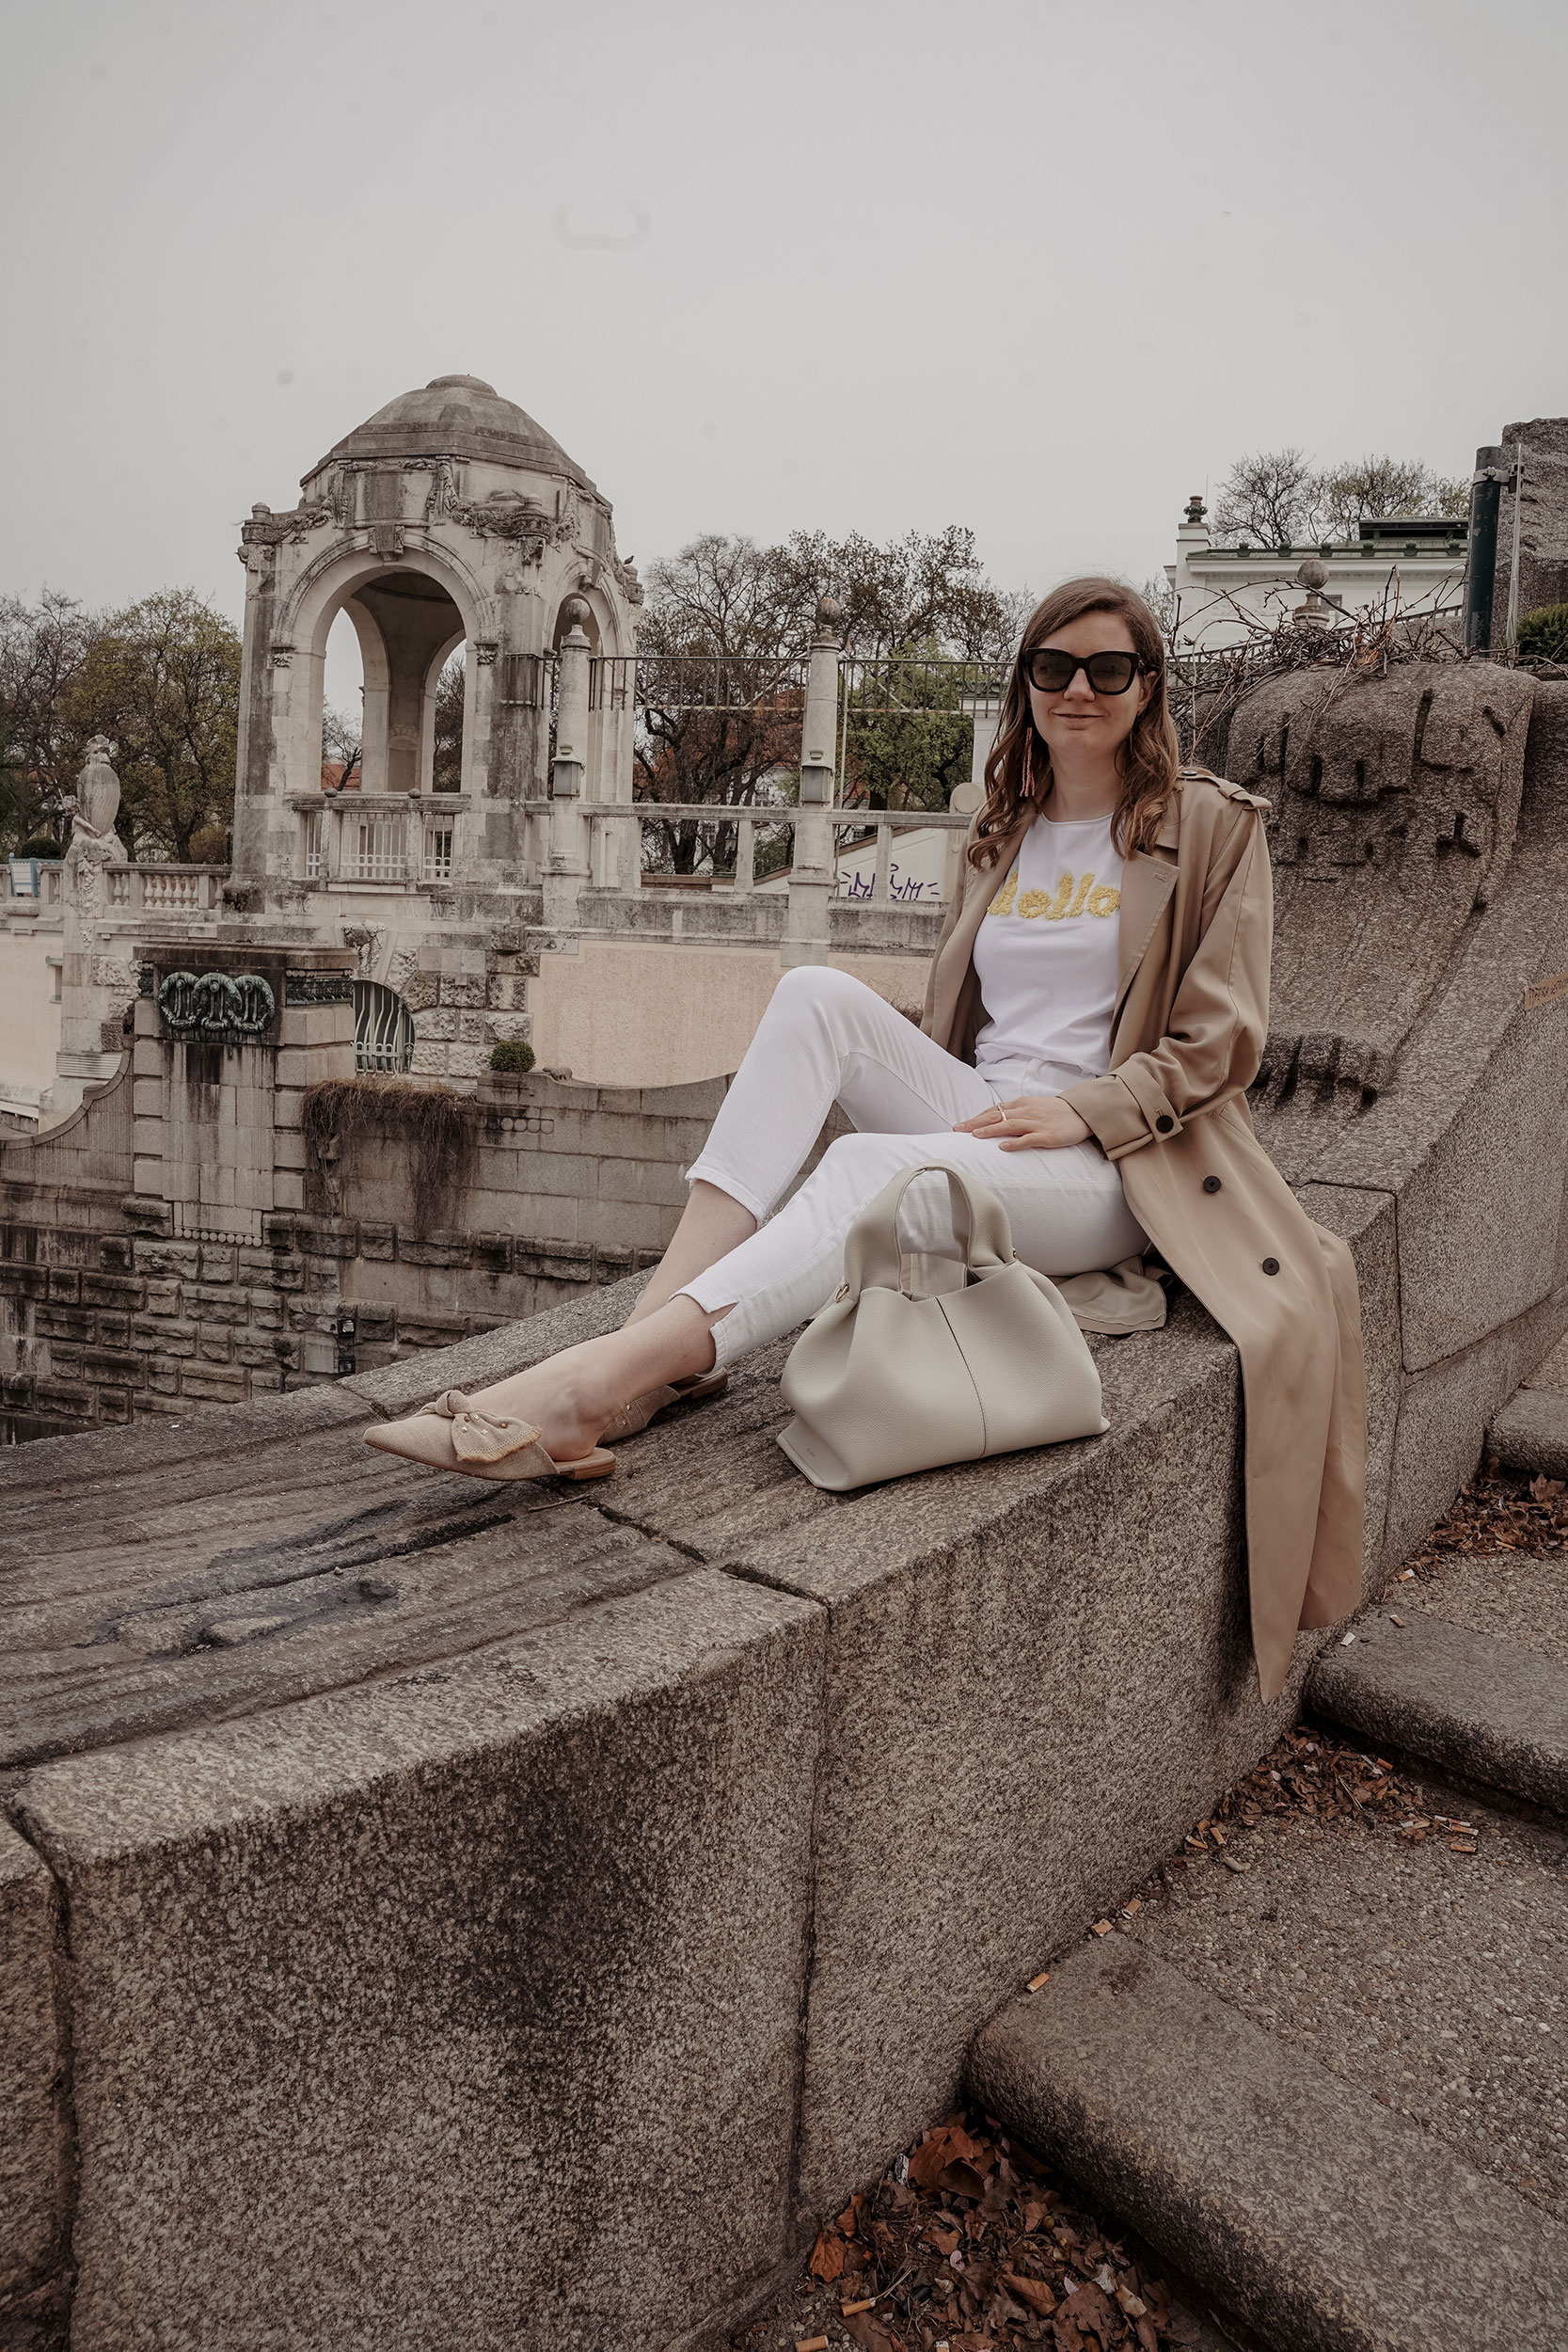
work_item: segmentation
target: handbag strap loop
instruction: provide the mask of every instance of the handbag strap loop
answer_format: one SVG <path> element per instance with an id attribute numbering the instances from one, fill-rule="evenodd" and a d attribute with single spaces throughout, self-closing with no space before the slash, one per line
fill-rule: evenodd
<path id="1" fill-rule="evenodd" d="M 1004 1206 L 990 1188 L 971 1182 L 960 1170 L 942 1163 L 926 1163 L 902 1171 L 858 1215 L 846 1238 L 844 1263 L 848 1295 L 853 1297 L 868 1287 L 902 1288 L 898 1218 L 908 1186 L 923 1174 L 939 1174 L 946 1177 L 954 1234 L 968 1271 L 987 1274 L 1011 1262 L 1013 1253 L 1010 1229 Z"/>

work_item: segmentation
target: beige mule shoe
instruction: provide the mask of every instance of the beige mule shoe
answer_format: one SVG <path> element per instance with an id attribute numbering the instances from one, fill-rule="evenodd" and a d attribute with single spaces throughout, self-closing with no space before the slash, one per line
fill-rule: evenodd
<path id="1" fill-rule="evenodd" d="M 554 1477 L 577 1482 L 606 1477 L 613 1472 L 615 1456 L 600 1446 L 580 1458 L 558 1462 L 543 1448 L 540 1430 L 528 1422 L 477 1411 L 464 1392 L 450 1389 L 415 1415 L 391 1422 L 372 1425 L 363 1433 L 365 1444 L 436 1469 L 502 1481 Z"/>
<path id="2" fill-rule="evenodd" d="M 635 1398 L 623 1406 L 602 1433 L 603 1440 L 615 1442 L 643 1431 L 653 1419 L 677 1403 L 698 1401 L 723 1393 L 729 1377 L 726 1371 L 714 1371 L 657 1388 Z"/>

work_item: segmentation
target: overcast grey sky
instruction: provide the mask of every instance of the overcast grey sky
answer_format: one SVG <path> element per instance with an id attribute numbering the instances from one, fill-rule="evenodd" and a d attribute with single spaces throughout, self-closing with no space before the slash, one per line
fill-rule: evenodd
<path id="1" fill-rule="evenodd" d="M 729 0 L 474 5 L 472 0 L 7 0 L 3 416 L 8 461 L 0 590 L 33 595 L 44 580 L 98 605 L 186 581 L 240 613 L 236 524 L 257 499 L 282 508 L 331 442 L 398 392 L 448 371 L 483 375 L 559 437 L 614 501 L 619 547 L 642 563 L 706 529 L 773 536 L 798 525 L 884 534 L 964 521 L 999 581 L 1036 586 L 1091 564 L 1143 578 L 1168 557 L 1180 503 L 1246 447 L 1298 442 L 1323 458 L 1386 448 L 1459 472 L 1510 418 L 1568 410 L 1566 9 L 1560 0 L 798 0 L 768 10 Z"/>

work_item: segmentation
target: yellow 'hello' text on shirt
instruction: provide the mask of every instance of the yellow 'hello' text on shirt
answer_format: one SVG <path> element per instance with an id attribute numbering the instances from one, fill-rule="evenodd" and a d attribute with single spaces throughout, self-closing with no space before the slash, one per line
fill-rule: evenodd
<path id="1" fill-rule="evenodd" d="M 988 909 L 988 914 L 1053 921 L 1073 918 L 1084 913 L 1105 919 L 1118 911 L 1119 889 L 1096 883 L 1092 871 L 1076 878 L 1069 870 L 1062 872 L 1053 895 L 1038 890 L 1018 891 L 1018 871 L 1015 866 L 1005 885 Z"/>

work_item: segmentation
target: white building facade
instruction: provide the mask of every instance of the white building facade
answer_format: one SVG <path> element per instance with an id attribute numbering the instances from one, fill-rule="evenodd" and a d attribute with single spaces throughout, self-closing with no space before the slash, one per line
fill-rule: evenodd
<path id="1" fill-rule="evenodd" d="M 1332 626 L 1336 614 L 1397 612 L 1404 617 L 1462 613 L 1467 526 L 1462 518 L 1397 516 L 1361 523 L 1359 538 L 1349 543 L 1279 548 L 1214 545 L 1202 500 L 1194 495 L 1177 534 L 1176 559 L 1164 569 L 1175 599 L 1174 629 L 1179 644 L 1216 653 L 1245 642 L 1259 629 L 1272 630 L 1297 614 Z"/>

